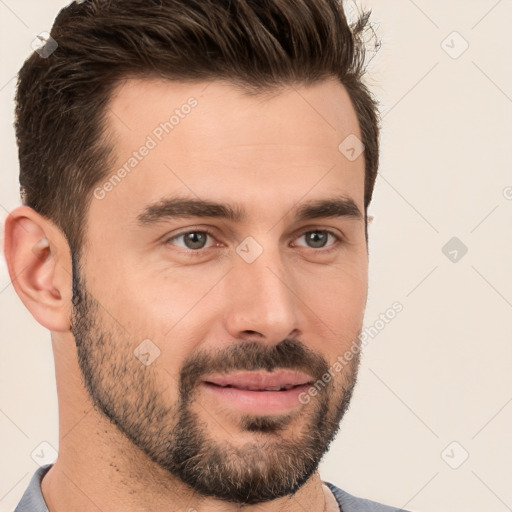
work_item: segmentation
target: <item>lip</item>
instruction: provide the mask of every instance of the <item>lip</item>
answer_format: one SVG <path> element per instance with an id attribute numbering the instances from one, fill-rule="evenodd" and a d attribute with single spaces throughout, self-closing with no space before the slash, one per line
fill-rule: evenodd
<path id="1" fill-rule="evenodd" d="M 255 372 L 249 372 L 245 371 L 226 374 L 215 374 L 203 379 L 204 382 L 213 384 L 224 387 L 229 386 L 240 389 L 255 388 L 260 391 L 266 388 L 299 386 L 311 383 L 315 380 L 310 375 L 300 372 L 289 370 L 279 370 L 272 372 L 265 372 L 261 371 Z"/>
<path id="2" fill-rule="evenodd" d="M 216 374 L 202 380 L 202 389 L 211 397 L 222 402 L 223 406 L 242 412 L 250 414 L 273 414 L 282 413 L 299 406 L 303 405 L 299 399 L 300 394 L 306 391 L 313 382 L 312 376 L 299 372 L 282 370 L 274 372 L 241 372 L 230 374 Z M 285 390 L 265 390 L 265 388 L 277 387 L 293 386 Z M 246 389 L 250 387 L 259 389 Z"/>

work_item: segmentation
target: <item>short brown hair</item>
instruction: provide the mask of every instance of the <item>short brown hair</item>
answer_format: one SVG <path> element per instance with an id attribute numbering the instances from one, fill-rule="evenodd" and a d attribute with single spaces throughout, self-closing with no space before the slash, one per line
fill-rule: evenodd
<path id="1" fill-rule="evenodd" d="M 115 85 L 126 77 L 163 77 L 170 80 L 195 81 L 218 79 L 227 80 L 253 93 L 289 84 L 309 84 L 335 76 L 346 88 L 356 112 L 365 150 L 365 213 L 370 202 L 378 169 L 379 149 L 379 120 L 377 103 L 362 81 L 365 70 L 365 46 L 362 35 L 369 24 L 369 12 L 362 12 L 352 26 L 348 24 L 341 0 L 86 0 L 72 3 L 58 14 L 50 34 L 59 46 L 45 59 L 35 52 L 27 59 L 19 73 L 16 100 L 16 132 L 19 149 L 21 198 L 24 203 L 54 222 L 66 236 L 72 252 L 80 252 L 85 230 L 85 220 L 93 189 L 111 170 L 113 152 L 105 128 L 108 101 Z"/>

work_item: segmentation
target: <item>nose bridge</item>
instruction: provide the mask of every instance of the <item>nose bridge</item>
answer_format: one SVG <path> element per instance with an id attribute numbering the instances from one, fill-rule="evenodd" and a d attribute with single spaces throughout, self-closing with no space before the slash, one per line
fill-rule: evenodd
<path id="1" fill-rule="evenodd" d="M 237 251 L 239 255 L 234 262 L 234 267 L 229 276 L 229 284 L 227 292 L 230 296 L 230 302 L 231 306 L 227 315 L 228 328 L 233 336 L 238 337 L 242 336 L 243 331 L 255 331 L 267 338 L 269 342 L 276 343 L 287 337 L 297 327 L 297 299 L 293 291 L 293 285 L 290 281 L 290 276 L 283 264 L 282 257 L 277 247 L 266 246 L 254 260 L 245 256 L 257 248 L 249 245 L 244 253 L 244 241 L 239 247 Z"/>

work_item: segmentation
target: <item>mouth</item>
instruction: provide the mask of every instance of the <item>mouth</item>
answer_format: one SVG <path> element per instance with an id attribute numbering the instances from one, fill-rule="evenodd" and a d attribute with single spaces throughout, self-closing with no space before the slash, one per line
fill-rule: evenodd
<path id="1" fill-rule="evenodd" d="M 300 372 L 288 370 L 281 370 L 273 372 L 265 372 L 261 371 L 255 372 L 239 372 L 228 374 L 217 374 L 207 377 L 203 382 L 221 387 L 229 387 L 257 391 L 278 391 L 290 389 L 294 387 L 313 383 L 313 379 L 310 375 Z"/>
<path id="2" fill-rule="evenodd" d="M 202 382 L 203 389 L 222 402 L 223 406 L 247 413 L 260 414 L 282 413 L 289 409 L 300 406 L 299 395 L 305 391 L 314 381 L 310 375 L 299 372 L 287 370 L 281 370 L 273 372 L 240 372 L 229 374 L 217 374 L 206 377 Z"/>
<path id="3" fill-rule="evenodd" d="M 289 384 L 284 386 L 262 387 L 247 387 L 235 385 L 221 385 L 206 381 L 204 381 L 208 384 L 224 388 L 232 388 L 245 390 L 256 391 L 281 391 L 291 389 L 295 387 L 300 386 L 298 385 Z"/>

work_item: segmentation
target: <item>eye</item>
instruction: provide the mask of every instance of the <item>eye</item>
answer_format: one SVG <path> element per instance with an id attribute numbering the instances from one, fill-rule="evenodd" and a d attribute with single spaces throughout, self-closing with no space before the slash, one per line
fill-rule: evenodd
<path id="1" fill-rule="evenodd" d="M 207 246 L 207 242 L 208 238 L 214 238 L 213 233 L 207 230 L 203 229 L 201 230 L 192 230 L 181 233 L 169 238 L 164 241 L 165 244 L 174 245 L 187 250 L 186 253 L 192 255 L 200 255 L 202 251 L 214 245 Z M 304 233 L 295 240 L 305 239 L 308 248 L 315 249 L 322 249 L 326 247 L 328 248 L 321 252 L 327 252 L 339 244 L 337 242 L 341 241 L 341 237 L 337 235 L 333 232 L 328 230 L 311 230 Z M 330 236 L 335 242 L 327 245 Z M 181 240 L 182 243 L 176 243 Z M 297 244 L 300 246 L 303 244 Z"/>
<path id="2" fill-rule="evenodd" d="M 194 230 L 178 234 L 164 241 L 167 244 L 171 244 L 180 246 L 193 252 L 199 252 L 200 250 L 205 249 L 206 242 L 209 237 L 213 237 L 212 233 L 206 230 Z M 177 244 L 174 242 L 179 239 L 183 239 L 183 245 Z"/>
<path id="3" fill-rule="evenodd" d="M 339 236 L 328 230 L 313 230 L 307 232 L 300 236 L 297 240 L 299 240 L 304 237 L 309 248 L 316 249 L 321 249 L 325 247 L 329 238 L 330 237 L 334 238 L 335 242 L 326 247 L 332 247 L 336 245 L 341 239 Z"/>

